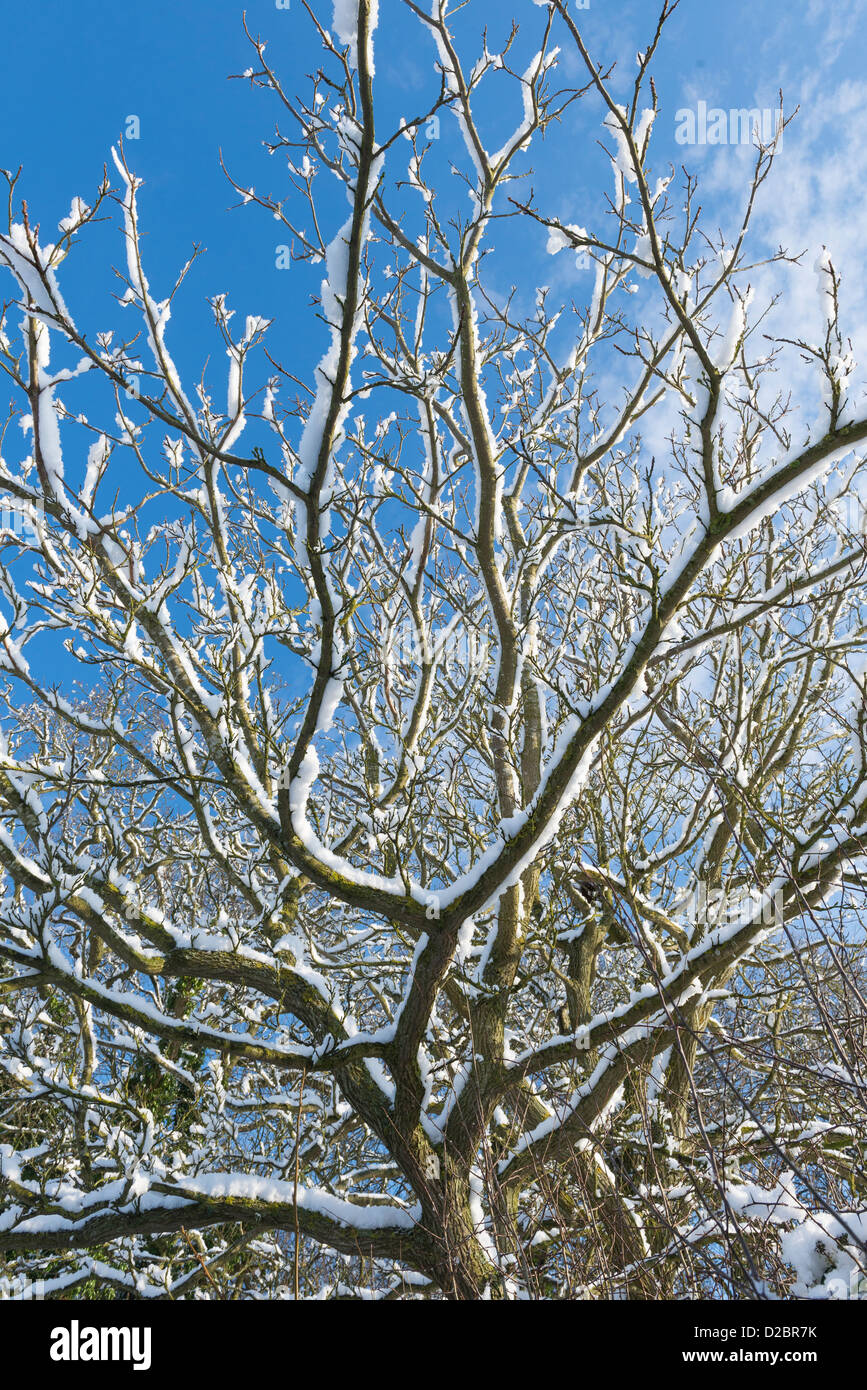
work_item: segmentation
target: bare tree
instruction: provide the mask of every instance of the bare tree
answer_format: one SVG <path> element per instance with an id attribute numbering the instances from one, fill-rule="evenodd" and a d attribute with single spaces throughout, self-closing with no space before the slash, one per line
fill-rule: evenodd
<path id="1" fill-rule="evenodd" d="M 3 443 L 2 656 L 4 715 L 0 770 L 0 1250 L 7 1279 L 41 1279 L 49 1296 L 115 1288 L 137 1296 L 534 1297 L 831 1295 L 862 1267 L 867 1221 L 864 965 L 865 716 L 862 488 L 867 420 L 859 411 L 833 261 L 817 263 L 823 320 L 766 337 L 758 274 L 809 275 L 796 255 L 750 260 L 749 217 L 780 148 L 759 140 L 734 244 L 704 226 L 690 173 L 653 171 L 654 57 L 673 4 L 667 0 L 622 105 L 565 0 L 519 7 L 537 33 L 529 65 L 515 26 L 501 49 L 466 61 L 444 1 L 405 3 L 436 66 L 430 98 L 397 129 L 374 124 L 374 0 L 336 0 L 331 32 L 311 13 L 322 64 L 305 96 L 287 93 L 257 36 L 247 77 L 280 107 L 272 146 L 287 182 L 272 198 L 234 185 L 278 219 L 294 260 L 326 266 L 308 336 L 326 339 L 319 365 L 302 381 L 297 347 L 282 366 L 266 319 L 235 329 L 224 296 L 212 300 L 216 336 L 228 355 L 228 403 L 215 403 L 212 368 L 191 388 L 170 354 L 168 323 L 182 279 L 160 300 L 143 270 L 137 180 L 121 147 L 91 206 L 76 198 L 55 245 L 43 244 L 9 174 L 10 219 L 0 257 L 15 283 L 0 342 L 18 424 Z M 611 175 L 586 228 L 567 224 L 534 195 L 528 153 L 541 135 L 557 143 L 566 111 L 599 137 Z M 127 256 L 120 304 L 136 330 L 91 331 L 60 294 L 59 265 L 116 202 Z M 586 302 L 561 306 L 530 280 L 503 294 L 493 237 L 531 264 L 538 250 L 582 257 L 593 283 Z M 490 82 L 516 108 L 513 134 L 490 152 L 477 95 Z M 459 130 L 458 178 L 433 179 L 440 125 Z M 808 363 L 822 389 L 821 405 L 791 399 L 786 373 Z M 559 46 L 570 50 L 578 87 L 555 88 Z M 350 207 L 319 191 L 324 171 Z M 55 681 L 44 652 L 67 650 Z"/>

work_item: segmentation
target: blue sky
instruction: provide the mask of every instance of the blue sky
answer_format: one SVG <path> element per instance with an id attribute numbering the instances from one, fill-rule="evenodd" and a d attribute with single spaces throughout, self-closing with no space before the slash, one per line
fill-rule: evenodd
<path id="1" fill-rule="evenodd" d="M 272 353 L 308 382 L 325 345 L 325 331 L 306 308 L 322 277 L 320 267 L 276 268 L 280 229 L 261 208 L 241 207 L 220 168 L 220 154 L 241 184 L 282 195 L 281 166 L 261 148 L 279 114 L 272 98 L 229 75 L 242 73 L 253 60 L 235 0 L 155 0 L 139 6 L 45 0 L 6 10 L 0 74 L 0 166 L 24 168 L 18 188 L 47 242 L 76 194 L 90 203 L 113 144 L 135 115 L 141 134 L 126 145 L 129 164 L 145 182 L 140 198 L 147 270 L 155 296 L 166 295 L 195 242 L 206 246 L 173 309 L 169 343 L 183 373 L 193 381 L 210 360 L 215 397 L 224 393 L 225 357 L 206 298 L 224 292 L 239 318 L 254 313 L 275 320 L 267 342 Z M 723 6 L 684 0 L 668 27 L 655 67 L 661 107 L 652 138 L 657 173 L 671 160 L 698 174 L 708 224 L 736 230 L 752 152 L 744 148 L 676 145 L 677 110 L 703 102 L 720 107 L 772 107 L 782 86 L 787 110 L 802 107 L 755 214 L 756 251 L 806 250 L 803 273 L 777 283 L 771 270 L 758 276 L 760 292 L 784 291 L 777 317 L 807 333 L 815 316 L 814 254 L 827 242 L 845 278 L 849 332 L 866 347 L 867 287 L 863 273 L 863 243 L 867 217 L 867 85 L 860 65 L 867 38 L 867 0 L 814 0 L 796 7 L 781 0 L 728 0 Z M 570 107 L 561 130 L 533 153 L 533 186 L 551 214 L 598 228 L 611 177 L 599 145 L 601 109 L 590 99 Z M 433 45 L 399 0 L 381 0 L 376 45 L 379 134 L 429 105 L 438 88 Z M 61 270 L 67 304 L 89 334 L 118 323 L 111 266 L 124 264 L 123 242 L 116 225 L 90 229 Z M 635 51 L 646 46 L 658 9 L 650 0 L 593 0 L 579 16 L 590 50 L 605 64 L 615 63 L 614 93 L 625 96 L 633 80 Z M 318 42 L 299 0 L 283 6 L 252 0 L 247 9 L 248 28 L 269 39 L 268 55 L 289 92 L 302 89 L 319 60 Z M 490 51 L 501 48 L 513 15 L 522 25 L 514 66 L 537 49 L 545 12 L 530 0 L 470 0 L 455 24 L 467 64 L 479 53 L 475 35 L 487 24 Z M 528 297 L 542 280 L 561 296 L 590 297 L 593 273 L 576 269 L 570 256 L 546 257 L 541 228 L 537 264 L 528 272 L 527 249 L 499 234 L 491 284 L 501 294 L 523 274 Z M 494 89 L 479 105 L 488 148 L 496 148 L 521 117 L 518 95 Z M 450 162 L 466 167 L 466 154 L 453 122 L 446 120 L 432 165 L 448 183 Z M 559 78 L 565 82 L 584 80 L 570 53 L 564 52 Z M 338 192 L 326 240 L 346 214 Z M 333 20 L 330 0 L 314 4 L 326 26 Z M 398 141 L 394 160 L 405 165 L 408 146 Z"/>
<path id="2" fill-rule="evenodd" d="M 194 347 L 205 295 L 224 290 L 239 310 L 278 316 L 288 296 L 294 312 L 318 283 L 315 269 L 298 272 L 307 283 L 290 286 L 274 266 L 275 231 L 262 212 L 226 210 L 234 200 L 219 167 L 219 150 L 239 179 L 278 184 L 260 149 L 277 112 L 267 98 L 228 76 L 243 71 L 251 59 L 236 0 L 150 0 L 147 4 L 122 6 L 102 0 L 44 0 L 37 6 L 6 7 L 0 90 L 0 165 L 25 168 L 20 186 L 35 219 L 53 227 L 75 193 L 88 198 L 130 113 L 141 118 L 141 138 L 128 146 L 130 161 L 146 182 L 142 203 L 152 275 L 168 277 L 183 262 L 193 241 L 204 243 L 209 253 L 195 269 L 172 331 Z M 857 218 L 864 227 L 863 135 L 867 126 L 867 88 L 860 63 L 867 39 L 867 8 L 862 0 L 791 5 L 783 0 L 729 0 L 722 6 L 684 0 L 671 22 L 656 66 L 662 111 L 654 134 L 661 147 L 671 143 L 675 110 L 703 99 L 710 105 L 773 105 L 781 85 L 789 108 L 801 102 L 800 126 L 812 135 L 811 167 L 828 162 L 821 213 L 829 227 Z M 434 53 L 398 0 L 382 0 L 376 47 L 382 112 L 412 111 L 414 99 L 435 89 Z M 623 82 L 631 81 L 633 54 L 646 40 L 657 11 L 652 0 L 594 0 L 580 16 L 592 49 L 605 61 L 616 60 Z M 286 9 L 264 0 L 251 0 L 246 12 L 250 29 L 269 37 L 269 54 L 292 91 L 317 62 L 317 43 L 299 0 Z M 562 179 L 563 139 L 557 138 L 555 166 L 547 170 L 559 192 L 564 215 L 581 210 L 606 181 L 586 103 L 567 116 L 570 149 L 569 180 Z M 457 26 L 463 35 L 490 24 L 489 46 L 495 50 L 513 13 L 525 27 L 529 52 L 543 16 L 531 0 L 472 0 Z M 719 200 L 721 217 L 737 170 L 737 152 L 695 149 L 689 163 L 711 182 L 706 207 Z M 788 199 L 796 231 L 810 221 L 803 178 L 788 178 L 766 221 L 783 224 Z M 82 281 L 105 268 L 107 255 L 120 263 L 117 243 L 88 237 L 75 257 Z M 331 4 L 318 0 L 317 11 L 329 24 Z M 496 116 L 509 125 L 507 108 L 490 120 L 494 144 Z M 546 149 L 533 162 L 545 170 Z"/>

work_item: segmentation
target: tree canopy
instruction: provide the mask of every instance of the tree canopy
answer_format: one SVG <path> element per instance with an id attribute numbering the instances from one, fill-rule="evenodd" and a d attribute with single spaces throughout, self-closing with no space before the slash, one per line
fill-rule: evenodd
<path id="1" fill-rule="evenodd" d="M 0 361 L 14 397 L 0 465 L 3 508 L 0 559 L 0 1272 L 60 1296 L 92 1291 L 139 1297 L 699 1298 L 828 1296 L 862 1269 L 867 1232 L 864 962 L 865 658 L 863 482 L 867 425 L 837 271 L 828 252 L 811 268 L 786 250 L 753 260 L 750 214 L 774 167 L 788 116 L 757 135 L 733 242 L 705 223 L 693 174 L 654 161 L 655 57 L 674 4 L 665 0 L 622 102 L 566 0 L 528 5 L 496 54 L 446 7 L 403 1 L 430 56 L 431 87 L 401 124 L 382 118 L 375 53 L 378 0 L 342 0 L 307 21 L 315 71 L 305 92 L 288 91 L 254 32 L 246 80 L 274 100 L 277 191 L 257 194 L 228 171 L 242 199 L 274 214 L 295 275 L 322 265 L 318 301 L 292 329 L 249 315 L 241 332 L 221 294 L 195 380 L 173 360 L 169 319 L 183 316 L 181 285 L 153 288 L 146 275 L 139 182 L 122 143 L 90 204 L 77 197 L 55 243 L 44 240 L 10 172 Z M 605 177 L 579 227 L 535 195 L 532 152 L 544 136 L 569 164 L 568 116 L 601 143 Z M 124 260 L 114 329 L 63 297 L 64 260 L 115 209 Z M 767 334 L 766 271 L 816 277 L 822 318 Z M 587 295 L 564 304 L 536 280 L 540 250 L 585 265 Z M 485 130 L 493 99 L 515 112 L 511 135 L 494 151 Z M 437 154 L 445 128 L 459 132 L 453 170 Z M 816 401 L 788 387 L 809 369 Z"/>

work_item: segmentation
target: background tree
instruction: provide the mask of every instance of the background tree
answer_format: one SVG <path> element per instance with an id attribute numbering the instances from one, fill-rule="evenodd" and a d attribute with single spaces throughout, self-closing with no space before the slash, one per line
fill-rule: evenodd
<path id="1" fill-rule="evenodd" d="M 312 12 L 322 62 L 306 95 L 287 93 L 256 36 L 247 80 L 274 96 L 281 121 L 269 145 L 288 172 L 273 198 L 235 187 L 279 219 L 293 258 L 325 265 L 318 306 L 302 336 L 324 334 L 326 350 L 307 381 L 276 359 L 264 318 L 234 329 L 224 295 L 210 301 L 229 369 L 223 409 L 210 366 L 192 389 L 170 355 L 168 324 L 182 279 L 160 300 L 144 272 L 136 178 L 121 147 L 91 206 L 76 198 L 56 244 L 44 244 L 12 177 L 0 259 L 15 280 L 0 346 L 30 452 L 3 444 L 3 745 L 0 760 L 0 1241 L 8 1277 L 40 1278 L 59 1297 L 95 1288 L 134 1296 L 635 1297 L 833 1296 L 862 1268 L 866 1226 L 864 1149 L 864 545 L 860 498 L 867 435 L 831 257 L 816 264 L 823 320 L 765 340 L 748 241 L 750 214 L 783 138 L 759 141 L 734 245 L 703 225 L 691 174 L 653 170 L 654 56 L 673 4 L 667 0 L 621 105 L 564 0 L 526 9 L 536 51 L 527 63 L 517 26 L 500 50 L 466 59 L 443 3 L 405 4 L 432 50 L 438 85 L 413 119 L 383 126 L 374 97 L 375 0 L 337 0 L 330 33 Z M 614 177 L 583 228 L 565 224 L 534 197 L 527 151 L 585 103 Z M 139 322 L 133 333 L 90 329 L 62 299 L 58 267 L 115 201 L 127 254 L 120 305 Z M 492 238 L 519 254 L 576 252 L 593 268 L 590 302 L 561 306 L 526 282 L 503 294 Z M 439 122 L 457 121 L 465 152 L 458 179 L 428 179 Z M 492 153 L 478 111 L 491 87 L 516 108 L 514 132 Z M 807 360 L 824 390 L 819 408 L 791 399 L 786 374 Z M 560 44 L 579 85 L 555 87 Z M 317 190 L 325 171 L 350 207 Z M 54 649 L 59 682 L 38 674 Z M 776 269 L 804 273 L 781 248 Z"/>

